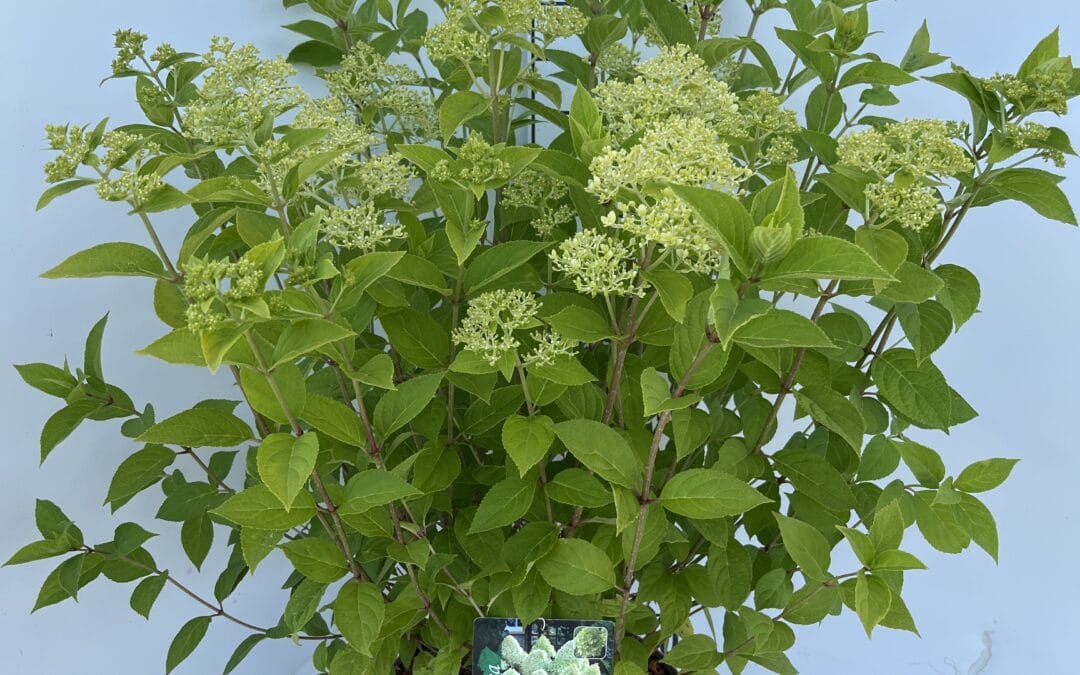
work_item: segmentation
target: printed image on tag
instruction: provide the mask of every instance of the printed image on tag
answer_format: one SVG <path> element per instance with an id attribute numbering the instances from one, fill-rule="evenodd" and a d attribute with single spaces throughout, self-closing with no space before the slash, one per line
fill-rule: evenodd
<path id="1" fill-rule="evenodd" d="M 547 620 L 542 618 L 526 626 L 516 619 L 502 618 L 480 618 L 474 622 L 473 655 L 473 675 L 609 675 L 613 672 L 614 624 L 609 621 Z"/>

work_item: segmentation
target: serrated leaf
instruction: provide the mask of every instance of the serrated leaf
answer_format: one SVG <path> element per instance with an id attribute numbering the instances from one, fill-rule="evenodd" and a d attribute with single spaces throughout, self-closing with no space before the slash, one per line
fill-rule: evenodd
<path id="1" fill-rule="evenodd" d="M 785 549 L 800 568 L 809 581 L 824 581 L 830 578 L 829 569 L 831 562 L 831 547 L 821 532 L 808 523 L 776 513 L 774 515 L 779 525 Z"/>
<path id="2" fill-rule="evenodd" d="M 173 444 L 186 447 L 233 447 L 252 438 L 251 430 L 246 423 L 232 414 L 210 406 L 198 406 L 166 419 L 147 430 L 136 440 L 147 443 Z"/>
<path id="3" fill-rule="evenodd" d="M 640 489 L 644 469 L 641 460 L 622 436 L 612 428 L 594 420 L 574 419 L 555 424 L 555 433 L 572 454 L 590 470 L 611 483 L 632 489 Z"/>
<path id="4" fill-rule="evenodd" d="M 212 616 L 201 616 L 192 619 L 182 626 L 169 646 L 166 658 L 166 675 L 170 673 L 194 651 L 204 637 L 211 622 Z"/>
<path id="5" fill-rule="evenodd" d="M 507 478 L 494 485 L 482 499 L 469 529 L 469 535 L 477 534 L 508 525 L 522 517 L 531 505 L 535 492 L 536 481 L 513 478 Z"/>
<path id="6" fill-rule="evenodd" d="M 334 622 L 351 648 L 365 656 L 372 656 L 371 648 L 380 633 L 385 615 L 384 597 L 372 583 L 360 581 L 350 581 L 342 586 L 334 603 Z"/>
<path id="7" fill-rule="evenodd" d="M 248 488 L 232 496 L 220 506 L 212 510 L 213 513 L 240 526 L 268 530 L 286 530 L 305 524 L 315 516 L 316 510 L 314 501 L 308 493 L 300 492 L 287 510 L 267 486 L 260 484 Z"/>
<path id="8" fill-rule="evenodd" d="M 537 569 L 546 582 L 554 588 L 571 595 L 590 595 L 607 591 L 614 585 L 615 581 L 612 562 L 605 552 L 589 542 L 579 539 L 559 539 L 553 549 L 536 564 Z"/>
<path id="9" fill-rule="evenodd" d="M 689 469 L 678 473 L 664 486 L 660 496 L 660 501 L 664 508 L 674 513 L 688 517 L 702 520 L 738 515 L 772 500 L 751 487 L 747 483 L 721 471 L 712 469 Z"/>
<path id="10" fill-rule="evenodd" d="M 284 543 L 281 547 L 284 554 L 298 571 L 310 580 L 324 584 L 329 584 L 338 580 L 348 572 L 348 565 L 338 547 L 326 539 L 309 536 Z"/>
<path id="11" fill-rule="evenodd" d="M 164 278 L 166 274 L 160 258 L 152 251 L 143 246 L 124 242 L 100 244 L 74 254 L 40 276 L 49 279 L 74 278 L 87 278 L 117 276 L 144 276 L 154 278 Z"/>
<path id="12" fill-rule="evenodd" d="M 523 476 L 545 457 L 553 442 L 555 434 L 554 425 L 550 417 L 539 415 L 528 417 L 512 415 L 503 424 L 501 435 L 503 445 L 517 468 L 519 475 Z"/>
<path id="13" fill-rule="evenodd" d="M 264 438 L 257 451 L 257 465 L 260 479 L 279 500 L 288 512 L 296 496 L 305 486 L 315 466 L 319 452 L 318 436 L 310 432 L 299 437 L 283 433 L 275 433 Z"/>

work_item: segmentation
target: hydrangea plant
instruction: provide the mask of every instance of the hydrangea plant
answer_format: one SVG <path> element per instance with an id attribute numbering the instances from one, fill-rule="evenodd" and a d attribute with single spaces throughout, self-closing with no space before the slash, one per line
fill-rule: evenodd
<path id="1" fill-rule="evenodd" d="M 226 664 L 228 673 L 263 639 L 291 639 L 314 647 L 313 668 L 328 673 L 457 673 L 468 653 L 473 619 L 488 616 L 611 619 L 620 675 L 643 674 L 659 660 L 682 671 L 743 670 L 751 662 L 777 673 L 795 673 L 787 655 L 799 626 L 853 611 L 866 629 L 917 630 L 902 596 L 905 574 L 925 568 L 904 543 L 913 535 L 950 554 L 975 545 L 997 558 L 995 519 L 978 496 L 1004 482 L 1017 460 L 994 458 L 956 467 L 926 444 L 977 414 L 934 364 L 935 351 L 978 310 L 976 276 L 944 254 L 970 211 L 1015 199 L 1047 218 L 1075 224 L 1074 214 L 1051 169 L 1074 152 L 1064 131 L 1048 125 L 1080 91 L 1080 75 L 1050 33 L 1012 73 L 968 72 L 932 50 L 925 23 L 902 56 L 869 52 L 869 4 L 861 0 L 749 0 L 750 28 L 723 26 L 718 0 L 445 1 L 431 17 L 404 0 L 285 0 L 315 13 L 287 27 L 305 37 L 286 60 L 218 36 L 202 54 L 156 46 L 135 30 L 119 31 L 111 78 L 129 81 L 147 120 L 120 126 L 49 126 L 46 203 L 86 186 L 133 216 L 132 242 L 105 242 L 58 263 L 45 277 L 143 276 L 163 332 L 141 355 L 235 379 L 235 400 L 201 400 L 186 409 L 161 411 L 130 396 L 101 371 L 104 319 L 90 330 L 82 365 L 20 364 L 26 383 L 60 400 L 40 435 L 43 461 L 83 422 L 116 420 L 132 451 L 102 493 L 114 512 L 146 490 L 161 502 L 155 522 L 125 522 L 87 537 L 53 501 L 37 502 L 40 539 L 15 552 L 8 565 L 61 557 L 41 589 L 35 610 L 65 600 L 99 578 L 132 585 L 131 608 L 146 617 L 166 586 L 188 593 L 196 613 L 167 649 L 166 671 L 174 670 L 217 622 L 232 621 L 251 631 Z M 293 565 L 279 616 L 236 616 L 221 605 L 239 584 L 281 584 L 256 570 L 267 556 L 281 554 Z M 155 562 L 153 532 L 176 533 L 197 568 L 216 539 L 230 554 L 197 589 L 181 583 Z M 893 119 L 902 87 L 921 78 L 969 104 L 966 120 Z M 166 210 L 184 213 L 190 228 L 162 243 L 154 218 Z M 780 48 L 768 50 L 753 35 L 764 13 L 775 17 Z M 317 73 L 326 86 L 314 95 L 294 84 L 296 63 Z M 577 663 L 562 652 L 535 658 Z"/>

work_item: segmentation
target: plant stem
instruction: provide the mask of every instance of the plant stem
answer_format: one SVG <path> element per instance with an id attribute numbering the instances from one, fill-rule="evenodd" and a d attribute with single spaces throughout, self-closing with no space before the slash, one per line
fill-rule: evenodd
<path id="1" fill-rule="evenodd" d="M 312 470 L 310 477 L 332 520 L 332 528 L 320 517 L 324 527 L 341 552 L 353 576 L 358 579 L 367 579 L 367 575 L 356 561 L 350 550 L 348 540 L 336 506 L 332 500 L 316 468 Z M 286 417 L 294 435 L 299 438 L 304 432 L 274 378 L 260 347 L 249 329 L 244 332 L 244 336 L 255 358 L 260 371 L 267 381 L 270 389 Z"/>
<path id="2" fill-rule="evenodd" d="M 781 406 L 793 387 L 807 350 L 806 346 L 802 347 L 796 353 L 789 370 L 782 383 L 781 388 L 776 398 L 765 422 L 753 447 L 752 454 L 761 454 L 764 445 L 770 428 L 776 420 Z M 840 280 L 833 280 L 821 294 L 810 318 L 811 322 L 816 323 L 827 305 L 834 295 Z"/>
<path id="3" fill-rule="evenodd" d="M 671 411 L 664 411 L 658 418 L 650 447 L 639 499 L 641 505 L 637 516 L 632 544 L 626 563 L 622 589 L 622 602 L 615 626 L 615 644 L 619 645 L 624 637 L 626 616 L 629 606 L 631 587 L 634 581 L 637 561 L 643 537 L 646 518 L 649 507 L 652 503 L 651 492 L 655 466 L 665 429 L 672 416 Z M 685 391 L 690 379 L 714 347 L 715 342 L 707 341 L 699 349 L 698 353 L 672 394 L 671 399 L 679 398 Z"/>

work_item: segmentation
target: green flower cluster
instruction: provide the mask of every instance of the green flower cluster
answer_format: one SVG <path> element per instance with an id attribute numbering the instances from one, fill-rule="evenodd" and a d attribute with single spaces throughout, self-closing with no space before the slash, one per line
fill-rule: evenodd
<path id="1" fill-rule="evenodd" d="M 597 105 L 607 120 L 607 128 L 617 140 L 625 140 L 637 133 L 644 132 L 651 124 L 675 117 L 701 119 L 719 136 L 738 136 L 742 127 L 742 117 L 739 112 L 738 99 L 725 83 L 715 77 L 701 58 L 684 45 L 661 48 L 659 54 L 638 66 L 638 74 L 632 81 L 610 80 L 598 85 L 594 93 Z"/>
<path id="2" fill-rule="evenodd" d="M 119 75 L 129 71 L 134 60 L 145 56 L 145 44 L 148 39 L 146 34 L 130 29 L 120 29 L 114 33 L 114 43 L 117 53 L 112 63 L 112 71 L 114 75 Z"/>
<path id="3" fill-rule="evenodd" d="M 465 317 L 453 333 L 453 340 L 465 349 L 478 355 L 492 366 L 498 364 L 506 357 L 517 352 L 521 344 L 515 335 L 515 331 L 537 327 L 541 324 L 536 317 L 541 305 L 533 294 L 517 289 L 500 289 L 482 294 L 472 299 Z M 536 344 L 534 348 L 521 359 L 525 365 L 550 365 L 559 356 L 571 356 L 577 343 L 549 329 L 532 333 L 531 337 Z"/>
<path id="4" fill-rule="evenodd" d="M 517 176 L 503 191 L 503 205 L 510 208 L 524 209 L 536 213 L 529 223 L 542 237 L 548 237 L 556 229 L 574 220 L 574 212 L 570 205 L 560 202 L 568 196 L 569 190 L 565 183 L 535 170 L 526 170 Z"/>
<path id="5" fill-rule="evenodd" d="M 191 134 L 212 144 L 221 145 L 245 144 L 251 141 L 257 128 L 268 118 L 273 120 L 286 111 L 305 102 L 308 98 L 302 90 L 288 81 L 296 70 L 282 58 L 260 59 L 258 50 L 250 44 L 237 47 L 230 39 L 215 36 L 204 59 L 209 71 L 204 78 L 197 97 L 187 108 L 186 123 Z"/>
<path id="6" fill-rule="evenodd" d="M 865 193 L 873 222 L 880 226 L 895 222 L 902 227 L 919 231 L 940 214 L 943 208 L 936 189 L 944 179 L 969 173 L 974 166 L 966 151 L 954 141 L 965 134 L 965 127 L 939 120 L 913 119 L 869 129 L 841 137 L 837 150 L 840 163 L 864 171 L 876 179 L 866 186 Z"/>
<path id="7" fill-rule="evenodd" d="M 399 224 L 385 224 L 380 211 L 371 203 L 366 203 L 346 209 L 335 207 L 316 209 L 321 218 L 321 229 L 327 241 L 338 247 L 365 252 L 369 252 L 388 245 L 392 240 L 403 238 L 405 234 L 404 228 Z"/>
<path id="8" fill-rule="evenodd" d="M 578 292 L 594 297 L 601 296 L 644 296 L 644 289 L 638 280 L 639 267 L 636 255 L 632 248 L 615 237 L 600 231 L 586 229 L 561 242 L 558 248 L 549 254 L 553 269 L 564 273 L 571 281 Z"/>
<path id="9" fill-rule="evenodd" d="M 184 294 L 189 302 L 185 315 L 189 330 L 197 334 L 208 332 L 220 326 L 228 318 L 220 303 L 245 303 L 262 293 L 264 280 L 262 272 L 254 262 L 243 258 L 238 261 L 218 260 L 194 258 L 184 266 Z"/>

